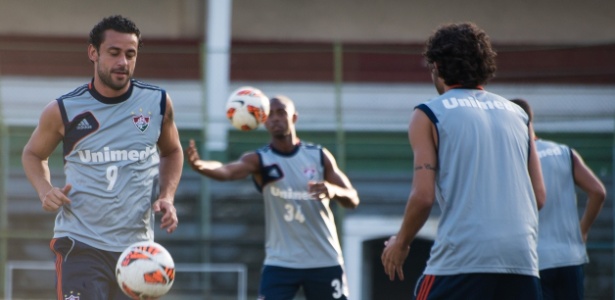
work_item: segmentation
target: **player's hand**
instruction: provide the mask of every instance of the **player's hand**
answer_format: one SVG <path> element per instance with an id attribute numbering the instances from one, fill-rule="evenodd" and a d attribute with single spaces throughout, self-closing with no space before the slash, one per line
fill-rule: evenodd
<path id="1" fill-rule="evenodd" d="M 398 243 L 397 244 L 396 236 L 391 236 L 389 240 L 385 242 L 385 247 L 382 254 L 381 258 L 385 272 L 389 277 L 391 281 L 395 280 L 396 274 L 400 280 L 404 280 L 403 267 L 404 262 L 409 254 L 410 247 L 407 246 L 405 247 Z"/>
<path id="2" fill-rule="evenodd" d="M 61 206 L 72 203 L 71 202 L 67 195 L 72 188 L 72 184 L 66 184 L 63 188 L 53 187 L 46 193 L 42 200 L 42 207 L 45 211 L 54 212 L 58 210 Z"/>
<path id="3" fill-rule="evenodd" d="M 177 229 L 178 225 L 178 220 L 176 210 L 171 200 L 165 199 L 159 199 L 153 203 L 152 209 L 156 213 L 162 213 L 161 222 L 160 228 L 166 229 L 167 233 L 172 233 Z"/>
<path id="4" fill-rule="evenodd" d="M 326 198 L 327 199 L 332 199 L 335 195 L 334 190 L 331 186 L 330 184 L 325 181 L 318 181 L 320 182 L 313 181 L 309 181 L 308 184 L 308 191 L 312 196 L 314 199 L 321 200 Z"/>
<path id="5" fill-rule="evenodd" d="M 191 167 L 196 170 L 199 168 L 198 162 L 200 161 L 200 157 L 194 140 L 190 139 L 188 148 L 186 150 L 186 158 L 188 161 Z"/>

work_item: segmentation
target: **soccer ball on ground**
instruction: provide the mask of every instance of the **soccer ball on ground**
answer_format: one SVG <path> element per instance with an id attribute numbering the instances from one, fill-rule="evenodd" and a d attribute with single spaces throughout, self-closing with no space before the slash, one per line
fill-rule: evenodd
<path id="1" fill-rule="evenodd" d="M 116 277 L 121 290 L 130 297 L 136 300 L 160 297 L 169 291 L 175 279 L 175 267 L 174 262 L 169 252 L 161 245 L 152 241 L 136 242 L 124 250 L 118 260 L 116 267 Z"/>
<path id="2" fill-rule="evenodd" d="M 256 129 L 260 124 L 265 122 L 269 113 L 270 104 L 267 96 L 261 90 L 248 86 L 244 86 L 234 91 L 228 98 L 226 106 L 226 111 L 227 117 L 235 128 L 245 131 Z"/>

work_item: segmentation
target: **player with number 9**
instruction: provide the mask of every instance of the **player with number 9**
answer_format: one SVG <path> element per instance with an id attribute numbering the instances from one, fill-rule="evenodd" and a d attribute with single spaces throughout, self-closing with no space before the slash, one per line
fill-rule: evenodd
<path id="1" fill-rule="evenodd" d="M 141 42 L 139 30 L 133 22 L 121 16 L 111 16 L 99 22 L 91 31 L 88 55 L 94 67 L 94 79 L 49 103 L 42 112 L 39 123 L 23 150 L 22 161 L 25 173 L 37 192 L 44 210 L 57 213 L 51 249 L 56 254 L 57 299 L 84 299 L 107 300 L 129 299 L 119 288 L 115 275 L 116 262 L 123 250 L 133 243 L 153 240 L 154 212 L 162 213 L 160 227 L 170 233 L 177 229 L 178 221 L 173 201 L 183 166 L 183 153 L 173 115 L 172 101 L 164 89 L 132 79 Z M 66 185 L 57 188 L 51 183 L 47 161 L 53 151 L 62 142 Z"/>
<path id="2" fill-rule="evenodd" d="M 285 96 L 278 96 L 270 99 L 270 112 L 265 124 L 270 136 L 270 143 L 258 150 L 246 153 L 237 160 L 226 164 L 216 161 L 207 161 L 201 160 L 194 142 L 190 140 L 190 145 L 187 151 L 187 159 L 194 170 L 205 176 L 222 181 L 243 179 L 251 175 L 263 197 L 265 205 L 266 237 L 266 256 L 259 289 L 259 299 L 293 299 L 301 286 L 308 300 L 348 299 L 348 291 L 343 266 L 343 260 L 332 212 L 329 206 L 330 200 L 335 200 L 345 208 L 355 208 L 359 203 L 359 197 L 345 174 L 339 169 L 333 156 L 328 150 L 320 146 L 303 142 L 298 137 L 294 126 L 298 116 L 293 102 Z"/>

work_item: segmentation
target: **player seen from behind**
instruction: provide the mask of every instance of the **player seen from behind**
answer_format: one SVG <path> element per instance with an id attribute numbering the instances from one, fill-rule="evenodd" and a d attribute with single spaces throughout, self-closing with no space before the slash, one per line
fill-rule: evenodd
<path id="1" fill-rule="evenodd" d="M 606 189 L 600 180 L 585 163 L 583 159 L 578 152 L 566 145 L 534 137 L 540 159 L 547 195 L 546 205 L 539 211 L 539 227 L 538 250 L 539 265 L 542 290 L 544 300 L 567 299 L 572 299 L 580 300 L 584 299 L 584 276 L 583 265 L 589 262 L 586 249 L 587 236 L 591 227 L 602 208 L 606 197 Z M 579 187 L 587 196 L 586 207 L 580 220 L 577 207 L 577 196 L 575 187 Z M 523 99 L 513 99 L 512 101 L 524 109 L 532 121 L 533 113 L 528 102 Z"/>
<path id="2" fill-rule="evenodd" d="M 397 235 L 389 239 L 381 257 L 386 274 L 393 280 L 398 276 L 403 280 L 403 264 L 410 250 L 411 243 L 428 218 L 436 199 L 442 211 L 437 235 L 424 274 L 418 282 L 414 297 L 418 299 L 541 299 L 536 245 L 538 233 L 538 210 L 544 205 L 545 191 L 534 141 L 530 137 L 532 126 L 526 113 L 508 100 L 485 90 L 484 86 L 496 70 L 495 53 L 485 32 L 472 23 L 442 25 L 428 40 L 424 54 L 436 89 L 440 95 L 416 107 L 412 115 L 409 128 L 409 139 L 414 155 L 414 173 L 412 186 L 401 227 Z"/>

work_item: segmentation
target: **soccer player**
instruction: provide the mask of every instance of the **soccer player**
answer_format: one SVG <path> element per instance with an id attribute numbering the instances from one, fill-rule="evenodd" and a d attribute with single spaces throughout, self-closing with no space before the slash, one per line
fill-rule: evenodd
<path id="1" fill-rule="evenodd" d="M 216 161 L 201 161 L 193 140 L 187 149 L 187 158 L 192 168 L 201 174 L 220 181 L 243 179 L 251 175 L 259 190 L 263 195 L 265 205 L 266 235 L 266 255 L 259 290 L 259 299 L 274 300 L 282 300 L 293 299 L 301 286 L 308 300 L 347 299 L 348 295 L 347 284 L 343 268 L 343 259 L 333 215 L 329 206 L 330 200 L 335 200 L 345 208 L 355 208 L 359 203 L 359 197 L 345 174 L 339 169 L 333 156 L 328 150 L 320 146 L 300 141 L 296 133 L 295 126 L 298 116 L 292 101 L 283 95 L 270 99 L 270 112 L 265 125 L 270 134 L 270 144 L 258 150 L 246 153 L 236 161 L 226 164 Z"/>
<path id="2" fill-rule="evenodd" d="M 583 265 L 589 262 L 585 245 L 589 231 L 602 208 L 606 195 L 605 187 L 575 150 L 566 145 L 534 137 L 541 164 L 547 195 L 547 200 L 545 205 L 539 213 L 539 228 L 538 251 L 540 273 L 543 296 L 544 300 L 561 299 L 584 299 L 584 278 Z M 575 185 L 588 195 L 586 207 L 581 219 L 579 221 Z M 510 100 L 526 111 L 531 121 L 533 117 L 533 112 L 528 102 L 523 99 Z"/>
<path id="3" fill-rule="evenodd" d="M 169 95 L 161 88 L 132 79 L 141 42 L 140 31 L 132 21 L 121 16 L 111 16 L 101 20 L 91 31 L 87 53 L 94 67 L 94 76 L 91 82 L 83 85 L 49 103 L 42 112 L 39 122 L 23 151 L 22 162 L 26 175 L 38 194 L 44 211 L 57 212 L 51 248 L 56 255 L 56 281 L 57 299 L 128 299 L 120 290 L 115 278 L 115 265 L 122 251 L 135 242 L 153 240 L 154 212 L 162 214 L 159 226 L 171 234 L 178 226 L 174 197 L 180 178 L 183 162 L 183 153 L 174 119 L 173 106 Z M 52 186 L 47 159 L 62 141 L 66 184 L 62 187 Z"/>
<path id="4" fill-rule="evenodd" d="M 442 211 L 437 235 L 424 273 L 417 283 L 414 295 L 416 299 L 537 299 L 541 297 L 536 246 L 538 231 L 538 211 L 545 202 L 545 191 L 534 141 L 529 137 L 532 127 L 527 115 L 521 108 L 500 96 L 486 91 L 483 87 L 496 71 L 495 53 L 485 32 L 472 23 L 442 25 L 428 39 L 424 53 L 434 83 L 439 96 L 417 106 L 412 115 L 409 128 L 409 139 L 414 155 L 414 174 L 411 190 L 399 232 L 388 240 L 381 258 L 386 273 L 390 280 L 404 279 L 402 266 L 410 250 L 411 242 L 429 217 L 431 209 L 436 199 Z"/>

